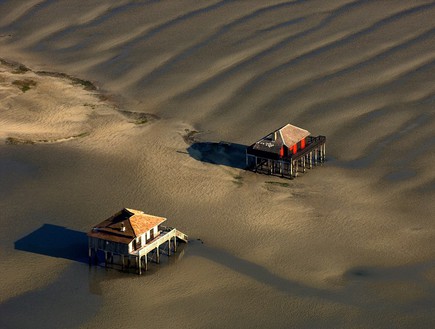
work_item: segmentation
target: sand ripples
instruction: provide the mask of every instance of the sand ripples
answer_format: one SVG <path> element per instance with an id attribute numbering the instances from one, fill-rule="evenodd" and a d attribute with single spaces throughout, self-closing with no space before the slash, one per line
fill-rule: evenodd
<path id="1" fill-rule="evenodd" d="M 287 121 L 310 125 L 319 131 L 342 140 L 348 138 L 347 125 L 358 126 L 361 131 L 373 132 L 364 118 L 383 109 L 412 106 L 412 120 L 422 115 L 432 120 L 433 113 L 423 101 L 432 98 L 434 91 L 431 82 L 435 57 L 433 17 L 435 13 L 435 4 L 430 1 L 420 1 L 380 4 L 375 1 L 315 1 L 316 5 L 304 1 L 242 2 L 222 0 L 184 3 L 112 1 L 96 4 L 81 3 L 69 6 L 55 1 L 33 1 L 22 5 L 2 4 L 2 10 L 7 13 L 0 22 L 3 35 L 11 35 L 0 40 L 4 46 L 33 51 L 51 59 L 54 64 L 70 67 L 73 73 L 96 78 L 109 90 L 142 101 L 143 111 L 184 118 L 205 129 L 214 130 L 218 125 L 220 135 L 226 139 L 249 141 L 256 134 L 249 131 L 252 124 L 257 124 L 259 130 L 266 131 Z M 388 110 L 389 122 L 396 122 L 394 134 L 402 131 L 403 120 L 394 120 L 394 110 Z M 377 146 L 377 139 L 363 133 L 362 138 Z M 343 122 L 324 129 L 324 123 Z M 51 17 L 50 24 L 39 24 Z"/>
<path id="2" fill-rule="evenodd" d="M 210 260 L 223 275 L 238 275 L 268 302 L 277 297 L 261 290 L 270 286 L 289 298 L 309 297 L 359 308 L 359 323 L 378 304 L 383 311 L 384 300 L 395 300 L 395 290 L 411 291 L 420 274 L 433 265 L 431 249 L 434 186 L 435 66 L 435 3 L 429 0 L 395 1 L 340 0 L 284 1 L 232 1 L 228 0 L 138 1 L 31 0 L 26 2 L 0 1 L 0 57 L 28 65 L 35 72 L 2 72 L 4 137 L 31 138 L 26 135 L 13 135 L 10 131 L 35 131 L 31 137 L 46 144 L 29 146 L 29 150 L 43 150 L 44 157 L 35 153 L 31 161 L 47 161 L 47 178 L 55 166 L 76 193 L 68 192 L 63 199 L 85 194 L 72 205 L 65 201 L 61 212 L 104 208 L 111 204 L 135 202 L 157 213 L 163 211 L 206 241 L 203 252 L 192 245 L 193 256 L 185 261 L 200 274 L 210 267 Z M 242 171 L 239 164 L 210 161 L 197 152 L 210 153 L 211 146 L 222 140 L 246 145 L 287 122 L 307 128 L 313 133 L 327 135 L 327 165 L 285 185 Z M 37 75 L 37 71 L 62 72 L 91 81 L 119 102 L 124 118 L 110 106 L 103 107 L 96 95 L 54 79 Z M 68 153 L 74 148 L 77 152 L 77 168 L 64 169 L 67 161 L 45 159 L 52 150 Z M 41 190 L 38 206 L 45 211 L 54 207 L 50 198 L 51 181 L 40 186 L 33 185 Z M 26 78 L 37 80 L 36 87 L 26 92 L 20 90 L 14 81 Z M 194 131 L 203 150 L 184 144 L 183 136 Z M 78 136 L 89 133 L 86 138 L 51 146 L 52 140 Z M 433 272 L 430 280 L 420 287 L 433 297 Z M 218 278 L 215 285 L 220 289 L 223 282 L 236 292 L 236 284 Z M 53 98 L 59 106 L 47 107 L 43 95 Z M 89 178 L 84 190 L 78 182 L 81 175 Z M 410 299 L 425 302 L 425 297 L 410 294 Z M 393 319 L 398 306 L 392 304 L 389 314 Z M 105 172 L 105 178 L 97 178 L 100 164 Z M 21 146 L 2 145 L 17 153 Z M 72 224 L 78 219 L 75 213 L 67 216 Z M 94 160 L 97 154 L 107 156 L 104 160 Z M 45 77 L 58 87 L 45 85 Z M 212 296 L 201 282 L 204 295 Z M 197 266 L 201 255 L 206 265 Z M 385 290 L 383 279 L 391 285 Z M 80 217 L 84 227 L 88 219 Z M 432 302 L 424 310 L 433 309 Z"/>

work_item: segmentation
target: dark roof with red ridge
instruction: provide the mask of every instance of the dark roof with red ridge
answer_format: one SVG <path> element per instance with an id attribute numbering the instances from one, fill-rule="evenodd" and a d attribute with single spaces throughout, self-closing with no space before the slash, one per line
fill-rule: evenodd
<path id="1" fill-rule="evenodd" d="M 252 149 L 261 151 L 274 153 L 279 154 L 283 145 L 289 148 L 296 144 L 310 135 L 310 132 L 306 130 L 290 124 L 287 124 L 264 137 L 252 145 L 251 146 Z"/>

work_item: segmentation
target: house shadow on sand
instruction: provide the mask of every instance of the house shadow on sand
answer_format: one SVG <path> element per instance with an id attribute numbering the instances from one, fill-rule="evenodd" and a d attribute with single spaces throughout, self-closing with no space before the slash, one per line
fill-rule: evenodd
<path id="1" fill-rule="evenodd" d="M 240 169 L 246 169 L 246 150 L 247 146 L 239 144 L 224 142 L 196 142 L 191 145 L 187 150 L 188 154 L 193 158 L 199 161 L 219 165 L 223 165 Z"/>
<path id="2" fill-rule="evenodd" d="M 88 239 L 86 233 L 69 229 L 64 227 L 50 224 L 44 224 L 43 226 L 24 237 L 18 240 L 14 243 L 15 249 L 48 256 L 67 259 L 83 263 L 88 263 Z"/>

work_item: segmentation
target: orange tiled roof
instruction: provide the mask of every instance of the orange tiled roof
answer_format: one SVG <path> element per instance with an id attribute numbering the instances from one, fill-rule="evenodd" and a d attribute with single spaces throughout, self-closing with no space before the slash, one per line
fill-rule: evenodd
<path id="1" fill-rule="evenodd" d="M 87 234 L 89 236 L 122 243 L 128 243 L 137 237 L 166 221 L 166 218 L 146 214 L 141 211 L 127 208 L 124 209 L 102 222 L 94 226 L 94 228 Z"/>

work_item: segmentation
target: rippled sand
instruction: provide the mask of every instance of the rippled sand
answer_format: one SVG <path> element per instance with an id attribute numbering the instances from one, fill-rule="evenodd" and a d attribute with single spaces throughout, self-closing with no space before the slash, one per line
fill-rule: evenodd
<path id="1" fill-rule="evenodd" d="M 0 254 L 0 328 L 125 328 L 178 326 L 182 328 L 430 328 L 435 327 L 435 234 L 434 116 L 435 4 L 431 1 L 129 1 L 49 1 L 0 1 Z M 169 218 L 170 224 L 187 233 L 192 240 L 183 250 L 141 276 L 89 267 L 74 239 L 56 242 L 53 236 L 83 238 L 83 232 L 125 206 Z M 317 134 L 327 135 L 327 163 L 291 181 L 243 171 L 238 145 L 247 145 L 288 122 Z M 229 154 L 218 141 L 226 141 L 237 146 Z"/>

